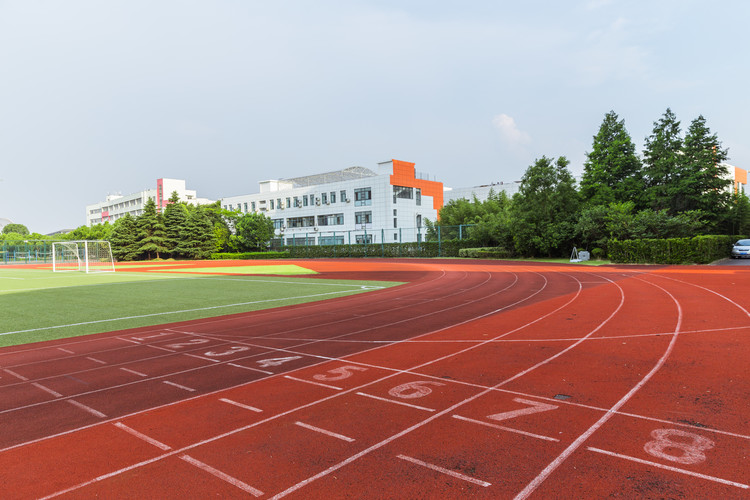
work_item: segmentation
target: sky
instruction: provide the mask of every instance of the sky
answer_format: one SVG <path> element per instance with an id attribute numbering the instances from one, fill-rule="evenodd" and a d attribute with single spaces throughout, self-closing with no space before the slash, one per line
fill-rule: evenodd
<path id="1" fill-rule="evenodd" d="M 566 156 L 575 175 L 582 173 L 586 155 L 606 113 L 613 109 L 624 122 L 639 152 L 658 118 L 670 107 L 685 129 L 701 114 L 729 152 L 729 164 L 750 168 L 749 72 L 748 62 L 750 1 L 648 0 L 487 1 L 395 0 L 0 0 L 0 215 L 42 234 L 85 224 L 85 205 L 103 201 L 107 195 L 155 188 L 157 177 L 185 179 L 198 196 L 212 199 L 258 192 L 258 181 L 301 176 L 359 166 L 375 169 L 378 162 L 394 159 L 415 162 L 416 169 L 452 188 L 518 180 L 537 158 Z"/>

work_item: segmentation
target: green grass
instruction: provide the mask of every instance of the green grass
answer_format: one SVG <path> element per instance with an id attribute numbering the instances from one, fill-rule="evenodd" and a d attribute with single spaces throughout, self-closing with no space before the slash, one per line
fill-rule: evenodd
<path id="1" fill-rule="evenodd" d="M 54 273 L 46 270 L 0 269 L 0 346 L 6 346 L 188 320 L 205 318 L 314 301 L 360 293 L 377 288 L 396 285 L 392 282 L 368 282 L 287 277 L 239 276 L 214 276 L 161 273 L 153 271 L 145 273 L 122 272 L 101 274 L 67 273 Z M 224 273 L 233 268 L 223 268 Z"/>

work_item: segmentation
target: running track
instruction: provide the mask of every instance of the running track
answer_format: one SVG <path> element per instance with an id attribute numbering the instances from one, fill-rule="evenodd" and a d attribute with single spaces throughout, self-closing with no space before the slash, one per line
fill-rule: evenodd
<path id="1" fill-rule="evenodd" d="M 0 349 L 0 485 L 2 498 L 203 498 L 208 496 L 283 498 L 750 498 L 750 278 L 749 270 L 705 267 L 588 267 L 429 260 L 319 260 L 293 263 L 320 271 L 322 277 L 405 280 L 402 286 L 318 303 Z"/>

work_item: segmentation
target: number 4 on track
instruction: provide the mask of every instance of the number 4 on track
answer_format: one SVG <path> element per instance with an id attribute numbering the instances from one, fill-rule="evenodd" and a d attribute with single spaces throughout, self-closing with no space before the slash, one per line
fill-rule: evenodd
<path id="1" fill-rule="evenodd" d="M 285 363 L 302 358 L 302 356 L 290 356 L 292 357 L 273 358 L 262 360 L 257 361 L 257 362 L 261 368 L 265 368 L 275 366 L 279 366 Z"/>
<path id="2" fill-rule="evenodd" d="M 501 421 L 512 419 L 521 416 L 553 410 L 558 408 L 558 406 L 546 403 L 519 398 L 513 398 L 514 402 L 530 405 L 526 408 L 499 413 L 487 416 L 490 420 Z"/>

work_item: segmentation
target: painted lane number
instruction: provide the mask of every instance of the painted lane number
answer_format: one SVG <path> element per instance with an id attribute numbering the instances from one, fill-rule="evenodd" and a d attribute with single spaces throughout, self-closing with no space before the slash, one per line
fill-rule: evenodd
<path id="1" fill-rule="evenodd" d="M 513 401 L 519 403 L 527 405 L 529 406 L 526 408 L 499 413 L 487 416 L 487 418 L 497 421 L 502 421 L 512 419 L 521 416 L 553 410 L 558 408 L 558 406 L 546 403 L 520 398 L 514 398 Z"/>
<path id="2" fill-rule="evenodd" d="M 257 361 L 257 362 L 261 368 L 265 368 L 275 366 L 279 366 L 285 363 L 302 358 L 302 356 L 290 356 L 292 357 L 273 358 L 262 360 Z"/>
<path id="3" fill-rule="evenodd" d="M 704 451 L 714 448 L 715 444 L 712 440 L 696 434 L 681 430 L 675 429 L 656 429 L 651 432 L 651 437 L 655 439 L 649 442 L 644 445 L 644 450 L 653 456 L 674 462 L 687 465 L 696 464 L 705 461 L 706 457 Z"/>
<path id="4" fill-rule="evenodd" d="M 230 355 L 232 354 L 249 350 L 251 348 L 244 346 L 232 346 L 227 349 L 223 351 L 211 351 L 204 353 L 205 356 L 214 357 L 218 357 Z"/>
<path id="5" fill-rule="evenodd" d="M 210 341 L 207 339 L 193 339 L 188 341 L 170 344 L 167 345 L 167 347 L 175 349 L 203 344 Z"/>
<path id="6" fill-rule="evenodd" d="M 365 371 L 368 369 L 363 367 L 350 365 L 346 365 L 341 367 L 329 370 L 326 372 L 334 375 L 320 374 L 314 375 L 313 378 L 320 381 L 335 381 L 342 380 L 348 378 L 353 375 L 353 372 L 358 371 Z"/>
<path id="7" fill-rule="evenodd" d="M 412 399 L 424 397 L 432 393 L 432 389 L 428 386 L 443 386 L 446 384 L 433 381 L 416 381 L 413 382 L 402 384 L 389 390 L 389 395 L 403 399 Z"/>

